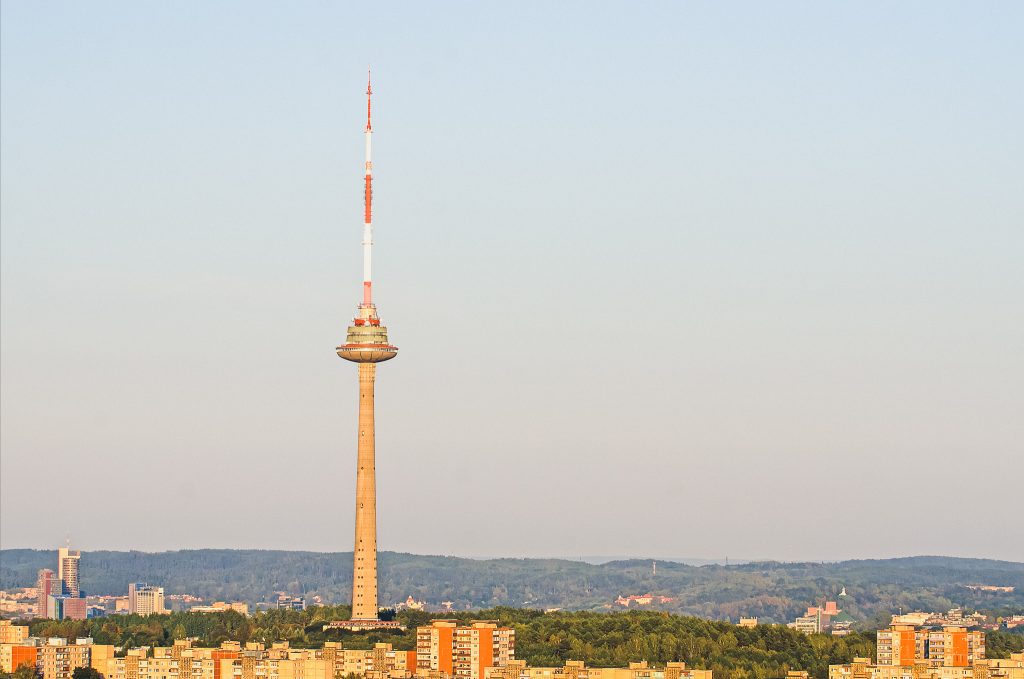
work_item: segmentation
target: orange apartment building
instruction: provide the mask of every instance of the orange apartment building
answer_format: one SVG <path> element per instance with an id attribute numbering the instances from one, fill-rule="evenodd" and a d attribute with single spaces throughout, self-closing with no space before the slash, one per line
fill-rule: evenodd
<path id="1" fill-rule="evenodd" d="M 429 676 L 433 673 L 440 673 L 458 679 L 484 679 L 486 668 L 506 666 L 514 657 L 514 629 L 506 627 L 498 627 L 494 621 L 476 621 L 468 625 L 459 625 L 456 621 L 438 620 L 429 625 L 417 628 L 416 671 L 419 676 Z"/>
<path id="2" fill-rule="evenodd" d="M 829 665 L 829 679 L 1024 679 L 1024 653 L 1013 653 L 1009 659 L 980 659 L 967 666 L 929 665 L 928 661 L 918 661 L 908 666 L 894 666 L 872 665 L 870 658 L 854 658 L 851 664 Z"/>
<path id="3" fill-rule="evenodd" d="M 925 661 L 931 666 L 965 667 L 985 658 L 984 632 L 978 631 L 970 631 L 963 627 L 947 626 L 940 630 L 923 629 L 910 625 L 898 624 L 877 632 L 877 666 L 913 666 L 916 662 Z"/>
<path id="4" fill-rule="evenodd" d="M 970 631 L 963 627 L 951 627 L 947 626 L 940 630 L 929 631 L 927 637 L 926 657 L 932 664 L 949 667 L 963 667 L 973 664 L 975 660 L 985 659 L 985 650 L 984 633 L 980 631 Z"/>
<path id="5" fill-rule="evenodd" d="M 0 672 L 11 673 L 20 667 L 24 665 L 35 667 L 37 660 L 37 649 L 33 646 L 29 646 L 6 643 L 0 643 Z"/>

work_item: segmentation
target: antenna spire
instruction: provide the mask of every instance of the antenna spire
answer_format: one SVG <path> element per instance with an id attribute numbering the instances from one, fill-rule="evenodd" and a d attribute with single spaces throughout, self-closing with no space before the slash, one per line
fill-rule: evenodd
<path id="1" fill-rule="evenodd" d="M 368 75 L 367 92 L 366 90 L 367 98 L 367 121 L 366 130 L 368 131 L 372 130 L 371 119 L 371 97 L 372 93 L 371 80 L 371 72 L 368 66 Z"/>
<path id="2" fill-rule="evenodd" d="M 371 142 L 372 133 L 371 118 L 371 100 L 372 90 L 370 78 L 370 71 L 368 67 L 367 100 L 367 122 L 365 130 L 365 164 L 364 187 L 364 227 L 362 244 L 363 248 L 364 269 L 363 288 L 363 306 L 369 310 L 373 309 L 372 300 L 372 265 L 371 261 L 372 237 L 372 175 Z"/>

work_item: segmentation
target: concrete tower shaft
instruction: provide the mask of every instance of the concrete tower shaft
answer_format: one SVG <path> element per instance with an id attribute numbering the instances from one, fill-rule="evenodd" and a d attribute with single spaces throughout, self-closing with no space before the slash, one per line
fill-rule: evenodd
<path id="1" fill-rule="evenodd" d="M 376 373 L 376 364 L 372 362 L 361 362 L 358 367 L 359 377 L 359 400 L 354 559 L 354 572 L 352 606 L 352 620 L 378 620 L 377 577 L 375 451 L 374 393 L 374 384 Z"/>

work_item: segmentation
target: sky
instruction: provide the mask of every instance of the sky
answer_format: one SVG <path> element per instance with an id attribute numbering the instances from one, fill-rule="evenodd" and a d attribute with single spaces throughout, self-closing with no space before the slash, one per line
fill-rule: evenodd
<path id="1" fill-rule="evenodd" d="M 348 551 L 353 541 L 357 369 L 334 354 L 359 301 L 366 65 L 372 64 L 374 95 L 375 299 L 399 357 L 377 369 L 378 540 L 382 550 L 470 556 L 624 555 L 724 559 L 826 560 L 932 554 L 1024 560 L 1019 510 L 1024 482 L 1024 4 L 947 2 L 89 3 L 11 1 L 0 4 L 0 264 L 0 547 L 160 550 L 213 547 Z"/>

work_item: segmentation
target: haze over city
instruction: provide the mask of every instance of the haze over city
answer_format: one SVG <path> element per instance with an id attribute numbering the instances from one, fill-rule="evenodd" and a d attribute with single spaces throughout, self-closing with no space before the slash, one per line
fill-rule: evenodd
<path id="1" fill-rule="evenodd" d="M 1020 3 L 899 5 L 649 3 L 635 9 L 583 3 L 513 6 L 223 3 L 212 5 L 3 3 L 0 10 L 2 287 L 0 547 L 52 548 L 69 537 L 81 549 L 158 550 L 210 547 L 349 551 L 352 547 L 356 370 L 335 355 L 360 296 L 363 97 L 368 61 L 374 72 L 375 299 L 402 354 L 377 374 L 377 509 L 381 550 L 469 556 L 579 556 L 599 554 L 720 559 L 824 560 L 930 554 L 1024 560 L 1016 510 L 1024 448 L 1024 281 L 1024 148 Z M 928 517 L 892 528 L 894 510 L 913 516 L 924 506 Z"/>

